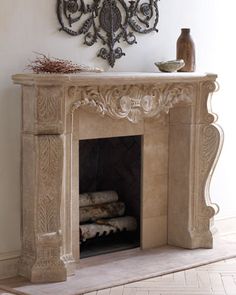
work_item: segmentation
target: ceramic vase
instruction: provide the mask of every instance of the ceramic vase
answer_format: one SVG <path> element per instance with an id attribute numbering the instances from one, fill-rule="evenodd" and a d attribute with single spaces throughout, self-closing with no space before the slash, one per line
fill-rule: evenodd
<path id="1" fill-rule="evenodd" d="M 176 48 L 176 53 L 177 59 L 183 59 L 185 63 L 185 66 L 177 71 L 182 72 L 194 72 L 195 70 L 195 45 L 192 38 L 190 34 L 190 29 L 188 28 L 182 28 L 181 31 L 181 33 L 177 41 Z"/>

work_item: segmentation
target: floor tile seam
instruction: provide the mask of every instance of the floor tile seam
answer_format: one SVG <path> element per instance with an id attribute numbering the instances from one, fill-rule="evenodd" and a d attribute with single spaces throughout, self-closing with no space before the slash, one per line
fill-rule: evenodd
<path id="1" fill-rule="evenodd" d="M 175 283 L 171 284 L 158 284 L 154 286 L 125 286 L 125 289 L 129 289 L 128 288 L 132 289 L 136 288 L 143 289 L 148 289 L 148 288 L 150 289 L 155 288 L 168 286 L 175 287 L 185 286 L 188 287 L 199 287 L 199 284 L 187 284 L 181 283 L 183 284 L 179 283 Z"/>
<path id="2" fill-rule="evenodd" d="M 174 287 L 172 288 L 173 287 L 167 288 L 169 287 L 159 288 L 146 288 L 148 289 L 144 288 L 140 289 L 141 288 L 137 288 L 137 290 L 141 291 L 139 292 L 146 291 L 144 292 L 148 291 L 152 292 L 153 291 L 157 291 L 161 290 L 164 291 L 168 289 L 168 291 L 176 290 L 177 292 L 180 288 L 182 290 L 184 289 L 190 291 L 195 291 L 193 290 L 202 291 L 208 291 L 213 292 L 213 291 L 211 287 L 203 287 L 197 288 L 195 287 L 191 288 L 191 287 L 189 288 L 185 286 L 183 286 L 179 288 Z"/>
<path id="3" fill-rule="evenodd" d="M 198 286 L 197 282 L 194 284 L 188 284 L 190 283 L 186 284 L 184 281 L 183 283 L 179 282 L 170 282 L 172 283 L 166 282 L 168 283 L 164 282 L 157 282 L 159 283 L 155 283 L 150 285 L 142 284 L 140 282 L 140 286 L 139 284 L 137 284 L 130 286 L 129 285 L 124 288 L 152 288 L 156 286 L 168 286 L 172 285 L 173 286 Z"/>

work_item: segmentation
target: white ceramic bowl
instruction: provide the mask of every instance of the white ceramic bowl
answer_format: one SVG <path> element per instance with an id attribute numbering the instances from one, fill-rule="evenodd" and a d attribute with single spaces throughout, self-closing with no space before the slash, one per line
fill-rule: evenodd
<path id="1" fill-rule="evenodd" d="M 175 72 L 183 67 L 184 67 L 185 63 L 183 59 L 178 59 L 180 60 L 173 60 L 162 62 L 155 62 L 155 64 L 158 68 L 160 71 L 165 72 Z"/>

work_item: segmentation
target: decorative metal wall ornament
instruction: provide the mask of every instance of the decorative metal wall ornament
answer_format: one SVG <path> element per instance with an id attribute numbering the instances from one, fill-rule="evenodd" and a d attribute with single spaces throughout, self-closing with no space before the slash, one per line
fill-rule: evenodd
<path id="1" fill-rule="evenodd" d="M 125 41 L 129 46 L 137 43 L 134 32 L 145 34 L 154 31 L 158 32 L 157 27 L 159 16 L 159 12 L 157 2 L 160 0 L 138 0 L 134 1 L 120 0 L 57 0 L 57 14 L 61 27 L 60 29 L 73 36 L 84 35 L 84 44 L 88 46 L 93 45 L 100 40 L 105 47 L 101 48 L 97 56 L 107 60 L 111 67 L 113 67 L 117 58 L 121 58 L 125 54 L 120 46 L 116 46 L 121 40 Z"/>

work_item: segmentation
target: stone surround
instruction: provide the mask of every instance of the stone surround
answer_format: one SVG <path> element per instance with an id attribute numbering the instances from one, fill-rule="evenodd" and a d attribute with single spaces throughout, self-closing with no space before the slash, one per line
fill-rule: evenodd
<path id="1" fill-rule="evenodd" d="M 19 74 L 13 76 L 14 82 L 22 85 L 22 253 L 20 263 L 20 274 L 27 277 L 33 282 L 49 282 L 66 280 L 67 276 L 73 274 L 79 259 L 79 229 L 78 203 L 79 188 L 78 184 L 79 174 L 79 139 L 105 138 L 119 136 L 142 135 L 141 249 L 148 249 L 167 244 L 191 249 L 212 247 L 212 219 L 219 208 L 210 202 L 209 193 L 209 186 L 212 173 L 219 155 L 222 142 L 220 129 L 214 124 L 216 118 L 209 109 L 210 101 L 209 97 L 216 89 L 216 75 L 191 73 L 160 74 L 150 73 L 104 73 L 100 74 L 83 73 L 76 75 L 51 75 Z"/>

